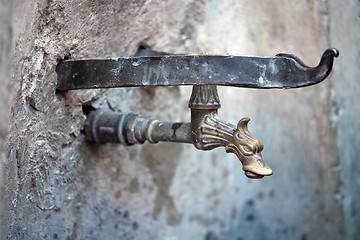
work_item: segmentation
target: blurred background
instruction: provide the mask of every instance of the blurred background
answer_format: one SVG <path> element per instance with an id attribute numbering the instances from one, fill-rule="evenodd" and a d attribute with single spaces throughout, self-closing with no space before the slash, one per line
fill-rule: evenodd
<path id="1" fill-rule="evenodd" d="M 360 233 L 360 87 L 360 2 L 356 0 L 337 1 L 315 0 L 285 1 L 207 0 L 75 1 L 65 0 L 53 1 L 12 1 L 0 0 L 0 117 L 0 145 L 2 152 L 2 234 L 3 238 L 18 239 L 204 239 L 208 240 L 223 239 L 355 239 Z M 221 148 L 206 152 L 197 150 L 191 145 L 175 143 L 146 144 L 128 147 L 115 144 L 96 145 L 87 142 L 81 132 L 85 118 L 82 107 L 88 105 L 116 110 L 130 110 L 165 121 L 189 121 L 190 115 L 187 105 L 192 87 L 163 87 L 73 91 L 59 94 L 55 92 L 55 68 L 59 59 L 133 56 L 141 45 L 155 50 L 179 53 L 202 53 L 272 56 L 280 52 L 293 53 L 310 66 L 317 66 L 323 52 L 330 47 L 338 48 L 341 54 L 335 61 L 331 76 L 320 84 L 311 87 L 289 90 L 261 90 L 218 87 L 222 107 L 218 113 L 223 120 L 236 124 L 242 117 L 250 117 L 249 130 L 264 143 L 263 157 L 274 172 L 273 176 L 253 181 L 244 176 L 241 164 L 233 154 L 228 154 Z"/>

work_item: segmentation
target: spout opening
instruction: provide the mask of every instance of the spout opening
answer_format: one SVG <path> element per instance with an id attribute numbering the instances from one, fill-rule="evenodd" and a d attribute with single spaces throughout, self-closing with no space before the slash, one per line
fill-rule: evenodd
<path id="1" fill-rule="evenodd" d="M 264 177 L 264 175 L 260 175 L 249 171 L 244 171 L 244 173 L 246 176 L 247 177 L 253 179 L 260 179 Z"/>

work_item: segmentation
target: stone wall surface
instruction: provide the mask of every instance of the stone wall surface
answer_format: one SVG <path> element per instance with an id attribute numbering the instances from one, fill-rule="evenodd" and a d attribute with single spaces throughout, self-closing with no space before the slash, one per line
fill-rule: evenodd
<path id="1" fill-rule="evenodd" d="M 241 0 L 218 1 L 212 0 L 163 1 L 159 0 L 127 1 L 14 0 L 12 13 L 13 55 L 9 129 L 6 153 L 5 195 L 2 228 L 2 239 L 237 239 L 355 239 L 359 232 L 360 190 L 357 155 L 360 148 L 359 124 L 360 90 L 359 75 L 360 5 L 359 1 L 293 1 L 277 0 L 272 2 Z M 280 52 L 294 53 L 311 66 L 316 66 L 323 51 L 329 47 L 337 47 L 341 53 L 328 80 L 316 86 L 292 90 L 259 90 L 218 87 L 221 101 L 220 118 L 235 124 L 241 118 L 247 116 L 252 119 L 249 130 L 264 143 L 263 158 L 274 171 L 274 175 L 260 180 L 246 179 L 235 155 L 226 153 L 221 148 L 206 152 L 196 150 L 192 145 L 167 143 L 126 146 L 114 144 L 97 145 L 86 141 L 82 130 L 86 117 L 83 111 L 83 105 L 118 110 L 130 110 L 165 121 L 188 121 L 190 116 L 187 104 L 191 87 L 162 87 L 56 92 L 56 80 L 55 67 L 61 59 L 116 57 L 134 55 L 140 45 L 157 50 L 184 53 L 208 52 L 222 54 L 251 55 L 274 55 Z"/>
<path id="2" fill-rule="evenodd" d="M 338 68 L 334 71 L 331 83 L 331 111 L 330 118 L 336 133 L 337 153 L 339 160 L 339 165 L 335 165 L 334 169 L 339 170 L 343 185 L 341 189 L 346 232 L 345 239 L 357 239 L 359 235 L 360 217 L 360 177 L 359 173 L 360 169 L 360 163 L 359 159 L 360 149 L 360 137 L 359 133 L 360 127 L 360 85 L 359 81 L 360 75 L 360 50 L 359 46 L 360 38 L 360 2 L 356 1 L 340 2 L 330 1 L 329 8 L 329 41 L 331 45 L 337 46 L 342 52 L 341 60 L 338 64 Z"/>
<path id="3" fill-rule="evenodd" d="M 0 11 L 0 23 L 1 21 L 0 30 L 0 84 L 1 82 L 0 95 L 1 98 L 0 103 L 0 115 L 1 119 L 0 124 L 0 151 L 3 152 L 8 128 L 7 121 L 8 123 L 8 107 L 9 87 L 11 63 L 11 45 L 12 37 L 11 22 L 11 18 L 12 6 L 11 1 L 1 0 L 0 3 L 1 8 Z"/>
<path id="4" fill-rule="evenodd" d="M 12 39 L 11 17 L 12 7 L 12 1 L 2 0 L 0 2 L 0 85 L 1 83 L 0 92 L 0 157 L 0 208 L 2 213 L 3 206 L 3 202 L 4 170 L 3 161 L 5 158 L 5 152 L 6 138 L 8 130 L 8 115 L 9 113 L 8 108 L 9 88 L 9 84 L 11 76 L 11 67 L 12 59 L 11 61 Z M 1 224 L 1 218 L 0 220 L 0 226 Z M 1 235 L 1 229 L 0 232 Z"/>

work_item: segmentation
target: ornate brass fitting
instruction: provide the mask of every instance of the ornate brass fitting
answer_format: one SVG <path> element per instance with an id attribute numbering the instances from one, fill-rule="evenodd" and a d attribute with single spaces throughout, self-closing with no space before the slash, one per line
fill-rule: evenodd
<path id="1" fill-rule="evenodd" d="M 199 85 L 197 86 L 193 86 L 192 94 L 189 102 L 189 106 L 191 109 L 191 124 L 193 143 L 195 147 L 201 150 L 210 150 L 219 147 L 225 147 L 226 152 L 235 154 L 241 162 L 246 176 L 250 178 L 261 178 L 264 176 L 272 175 L 273 171 L 269 168 L 263 159 L 261 152 L 263 149 L 263 143 L 249 132 L 247 125 L 250 119 L 246 118 L 241 119 L 236 126 L 221 120 L 218 115 L 217 110 L 220 106 L 220 102 L 217 91 L 217 87 L 214 85 Z"/>
<path id="2" fill-rule="evenodd" d="M 263 148 L 261 141 L 251 134 L 246 126 L 251 119 L 247 118 L 241 119 L 236 126 L 221 120 L 218 115 L 217 110 L 220 106 L 220 102 L 217 91 L 216 85 L 199 85 L 193 87 L 192 94 L 189 103 L 191 110 L 191 122 L 187 123 L 183 123 L 163 122 L 142 116 L 132 112 L 116 112 L 101 110 L 92 111 L 87 120 L 85 126 L 85 132 L 88 139 L 99 143 L 112 142 L 122 143 L 126 145 L 141 144 L 147 141 L 154 143 L 161 141 L 191 143 L 198 149 L 203 150 L 210 150 L 219 147 L 225 147 L 226 152 L 234 153 L 242 163 L 246 176 L 250 178 L 261 178 L 264 176 L 272 175 L 272 171 L 267 165 L 263 159 L 261 152 Z"/>

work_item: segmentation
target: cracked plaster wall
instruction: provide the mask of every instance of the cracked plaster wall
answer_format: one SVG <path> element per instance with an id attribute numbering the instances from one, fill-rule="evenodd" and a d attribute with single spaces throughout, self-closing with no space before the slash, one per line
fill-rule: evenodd
<path id="1" fill-rule="evenodd" d="M 342 2 L 313 0 L 292 2 L 277 0 L 269 4 L 252 1 L 149 1 L 75 1 L 63 0 L 25 1 L 15 0 L 13 4 L 13 62 L 10 128 L 6 154 L 5 210 L 3 214 L 3 237 L 13 239 L 232 239 L 344 239 L 353 239 L 358 233 L 359 189 L 356 156 L 359 149 L 359 136 L 355 133 L 359 126 L 359 84 L 356 80 L 360 70 L 354 64 L 360 57 L 358 52 L 360 4 L 356 1 Z M 234 124 L 245 115 L 253 118 L 248 128 L 265 143 L 264 159 L 274 170 L 274 176 L 257 181 L 246 179 L 235 156 L 218 149 L 208 152 L 200 152 L 190 145 L 169 143 L 126 147 L 109 144 L 100 146 L 86 142 L 81 131 L 85 118 L 81 107 L 86 104 L 114 109 L 131 110 L 166 121 L 189 121 L 187 102 L 191 88 L 185 87 L 90 90 L 55 93 L 55 67 L 59 59 L 72 58 L 129 56 L 135 53 L 139 45 L 146 45 L 154 49 L 172 52 L 201 52 L 258 55 L 273 55 L 279 52 L 295 53 L 311 66 L 316 65 L 323 51 L 329 46 L 339 48 L 341 56 L 335 62 L 334 72 L 326 82 L 310 88 L 283 91 L 219 88 L 222 105 L 219 116 Z"/>

